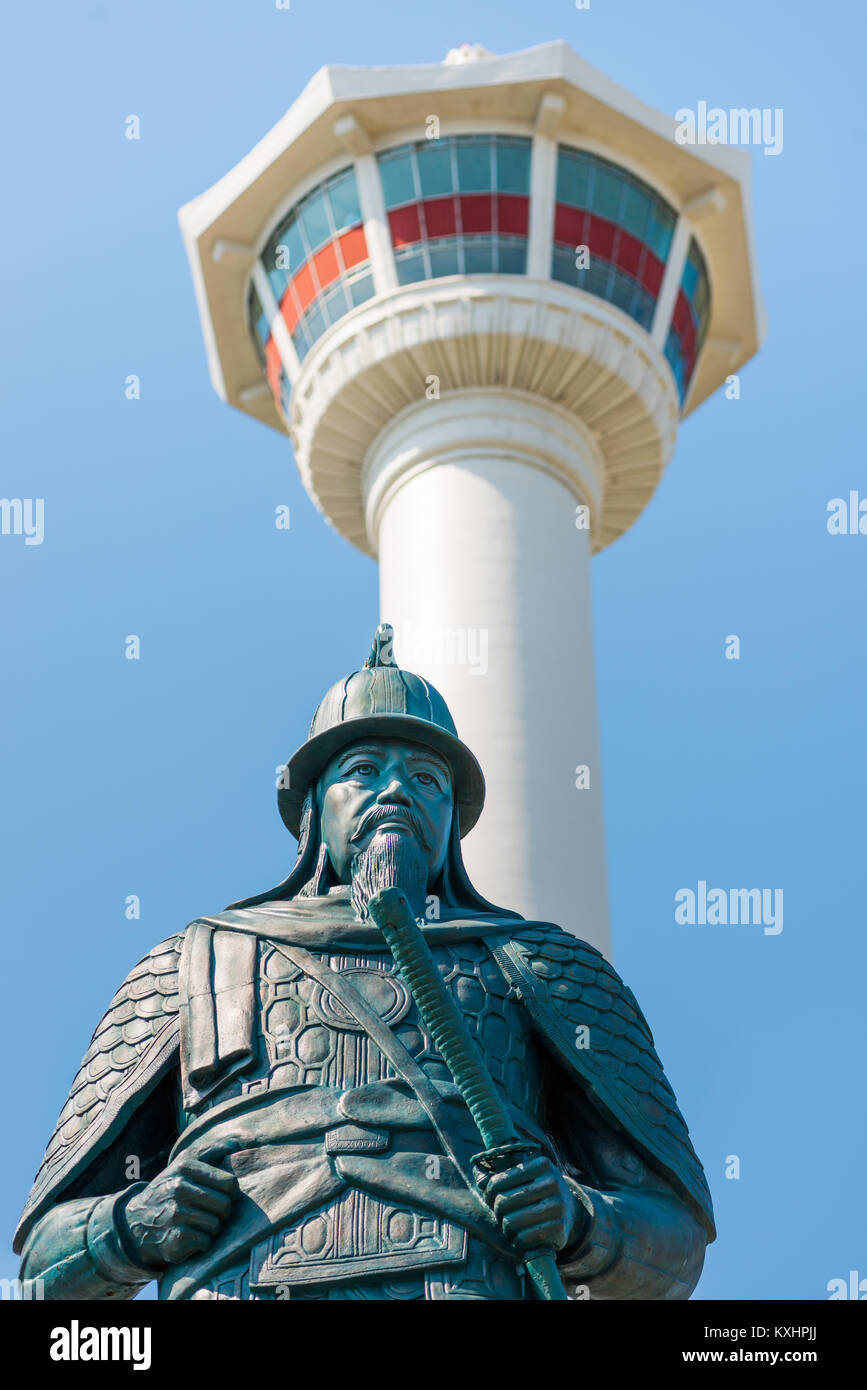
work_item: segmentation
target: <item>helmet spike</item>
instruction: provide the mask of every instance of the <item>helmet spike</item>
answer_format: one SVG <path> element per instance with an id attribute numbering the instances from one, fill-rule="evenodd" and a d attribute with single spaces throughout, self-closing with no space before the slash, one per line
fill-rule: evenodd
<path id="1" fill-rule="evenodd" d="M 395 665 L 393 654 L 394 631 L 391 625 L 383 622 L 378 625 L 374 638 L 370 654 L 364 664 L 365 669 Z"/>

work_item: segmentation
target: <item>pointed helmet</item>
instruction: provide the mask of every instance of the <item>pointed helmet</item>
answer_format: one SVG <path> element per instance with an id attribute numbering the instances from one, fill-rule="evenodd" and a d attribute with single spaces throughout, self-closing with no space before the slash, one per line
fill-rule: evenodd
<path id="1" fill-rule="evenodd" d="M 422 677 L 397 667 L 392 654 L 394 635 L 390 625 L 383 623 L 377 628 L 372 649 L 362 669 L 335 683 L 326 693 L 314 713 L 307 740 L 288 760 L 277 795 L 281 817 L 292 834 L 299 837 L 304 798 L 330 760 L 343 748 L 365 737 L 401 739 L 422 744 L 443 756 L 452 768 L 461 837 L 477 822 L 486 797 L 483 773 L 475 757 L 459 737 L 447 705 L 441 694 Z"/>

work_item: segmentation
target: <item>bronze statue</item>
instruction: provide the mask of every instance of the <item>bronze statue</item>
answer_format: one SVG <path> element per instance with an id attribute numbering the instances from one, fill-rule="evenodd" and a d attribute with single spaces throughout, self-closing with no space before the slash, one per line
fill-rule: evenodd
<path id="1" fill-rule="evenodd" d="M 153 1278 L 163 1299 L 688 1299 L 715 1228 L 706 1180 L 635 997 L 599 952 L 550 923 L 531 922 L 486 901 L 472 888 L 459 845 L 483 809 L 484 778 L 436 689 L 391 661 L 391 629 L 382 625 L 364 668 L 331 687 L 314 715 L 308 739 L 290 760 L 277 797 L 283 820 L 299 841 L 295 866 L 278 887 L 196 921 L 155 947 L 125 980 L 94 1034 L 44 1157 L 16 1234 L 22 1279 L 40 1279 L 47 1299 L 130 1298 Z"/>

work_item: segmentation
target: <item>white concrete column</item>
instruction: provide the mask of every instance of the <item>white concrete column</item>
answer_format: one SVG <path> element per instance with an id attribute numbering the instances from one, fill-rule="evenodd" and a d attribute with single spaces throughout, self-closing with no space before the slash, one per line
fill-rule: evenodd
<path id="1" fill-rule="evenodd" d="M 463 843 L 471 880 L 488 899 L 532 918 L 551 920 L 608 952 L 609 930 L 591 616 L 589 531 L 575 525 L 584 504 L 597 513 L 603 486 L 602 463 L 592 438 L 572 416 L 527 394 L 508 390 L 461 390 L 405 409 L 382 431 L 369 450 L 362 476 L 368 530 L 380 563 L 381 619 L 394 624 L 396 660 L 431 680 L 448 701 L 461 736 L 480 760 L 487 782 L 487 802 L 479 823 Z M 586 766 L 589 787 L 576 788 L 576 769 Z"/>
<path id="2" fill-rule="evenodd" d="M 376 293 L 382 294 L 397 287 L 398 283 L 393 250 L 378 165 L 367 130 L 352 112 L 334 122 L 334 132 L 349 153 L 353 155 L 357 190 Z"/>
<path id="3" fill-rule="evenodd" d="M 364 223 L 365 235 L 377 293 L 381 294 L 397 287 L 398 283 L 391 238 L 383 196 L 377 160 L 372 153 L 362 155 L 355 159 L 356 180 Z"/>
<path id="4" fill-rule="evenodd" d="M 550 277 L 553 242 L 558 149 L 556 137 L 565 108 L 564 100 L 555 94 L 545 93 L 540 101 L 532 145 L 531 164 L 527 267 L 527 276 L 545 280 Z"/>

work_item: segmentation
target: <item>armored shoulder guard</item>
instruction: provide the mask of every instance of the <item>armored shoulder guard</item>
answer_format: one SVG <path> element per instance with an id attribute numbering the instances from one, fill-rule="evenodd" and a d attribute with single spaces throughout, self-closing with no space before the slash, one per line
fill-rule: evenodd
<path id="1" fill-rule="evenodd" d="M 15 1235 L 14 1248 L 18 1253 L 31 1226 L 111 1143 L 146 1094 L 152 1090 L 174 1057 L 178 1041 L 178 968 L 183 936 L 180 932 L 157 945 L 132 970 L 112 1000 L 84 1056 L 41 1163 Z"/>
<path id="2" fill-rule="evenodd" d="M 552 924 L 528 924 L 494 946 L 494 954 L 506 978 L 522 995 L 536 1027 L 549 1049 L 580 1081 L 583 1091 L 602 1116 L 626 1134 L 649 1164 L 663 1174 L 699 1218 L 711 1241 L 715 1238 L 712 1203 L 703 1168 L 692 1145 L 687 1127 L 657 1055 L 651 1031 L 631 990 L 599 951 Z"/>

